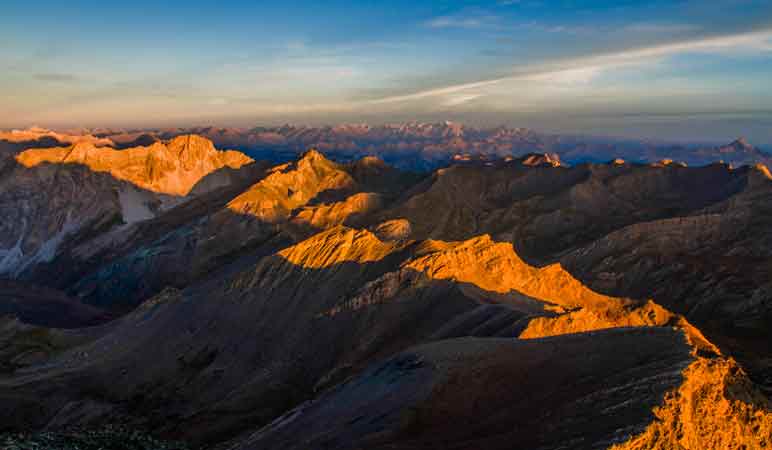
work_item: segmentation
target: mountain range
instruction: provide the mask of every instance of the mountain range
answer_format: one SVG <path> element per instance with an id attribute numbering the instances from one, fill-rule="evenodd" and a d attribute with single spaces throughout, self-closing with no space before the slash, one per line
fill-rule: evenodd
<path id="1" fill-rule="evenodd" d="M 118 425 L 202 448 L 231 449 L 479 449 L 531 449 L 769 448 L 772 444 L 772 347 L 772 182 L 767 155 L 741 139 L 727 146 L 696 148 L 549 136 L 521 129 L 482 130 L 447 123 L 372 127 L 364 126 L 132 131 L 82 130 L 67 133 L 36 129 L 0 135 L 0 363 L 0 432 L 94 429 Z"/>
<path id="2" fill-rule="evenodd" d="M 639 163 L 651 163 L 666 159 L 697 166 L 723 161 L 734 166 L 772 163 L 772 156 L 740 138 L 727 145 L 698 143 L 684 144 L 629 139 L 547 134 L 524 128 L 501 127 L 486 129 L 477 128 L 454 122 L 426 123 L 411 122 L 376 126 L 357 124 L 317 127 L 287 125 L 274 127 L 236 128 L 205 127 L 127 130 L 119 129 L 81 129 L 58 132 L 37 128 L 0 133 L 0 150 L 3 142 L 30 147 L 39 142 L 45 147 L 83 141 L 99 146 L 122 148 L 145 146 L 182 135 L 196 134 L 213 141 L 217 147 L 240 150 L 257 160 L 269 160 L 275 163 L 294 160 L 307 149 L 314 147 L 336 161 L 352 161 L 366 155 L 375 156 L 402 170 L 429 171 L 448 165 L 455 159 L 497 159 L 528 154 L 557 154 L 567 165 L 588 162 L 606 162 L 616 158 Z"/>

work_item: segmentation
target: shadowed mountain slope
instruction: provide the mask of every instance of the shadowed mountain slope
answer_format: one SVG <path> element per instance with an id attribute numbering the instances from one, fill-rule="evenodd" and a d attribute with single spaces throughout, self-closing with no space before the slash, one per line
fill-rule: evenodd
<path id="1" fill-rule="evenodd" d="M 6 374 L 0 375 L 0 423 L 6 429 L 88 427 L 119 423 L 209 447 L 227 441 L 232 448 L 511 448 L 513 440 L 531 448 L 647 448 L 712 447 L 717 442 L 760 447 L 771 420 L 763 389 L 767 361 L 768 282 L 770 178 L 762 166 L 734 169 L 722 163 L 695 169 L 676 164 L 638 165 L 619 162 L 564 167 L 544 158 L 463 163 L 422 178 L 401 172 L 372 157 L 341 165 L 315 151 L 308 151 L 299 160 L 272 167 L 256 164 L 228 170 L 231 182 L 217 189 L 193 187 L 182 203 L 158 207 L 158 213 L 126 224 L 117 189 L 137 186 L 75 163 L 13 168 L 8 187 L 42 177 L 66 199 L 46 210 L 44 196 L 31 198 L 25 189 L 2 191 L 17 230 L 31 211 L 38 211 L 41 240 L 60 229 L 75 203 L 90 217 L 118 217 L 116 225 L 82 227 L 61 237 L 51 254 L 21 273 L 36 280 L 47 279 L 82 301 L 127 314 L 101 327 L 62 334 L 12 321 L 7 336 Z M 80 176 L 94 193 L 77 198 Z M 161 202 L 159 193 L 137 190 Z"/>
<path id="2" fill-rule="evenodd" d="M 362 370 L 367 364 L 382 360 L 413 345 L 458 336 L 535 336 L 622 326 L 676 326 L 684 330 L 695 352 L 716 355 L 716 350 L 682 319 L 649 303 L 606 297 L 590 292 L 559 268 L 534 269 L 515 256 L 511 244 L 497 244 L 485 237 L 462 243 L 399 241 L 381 241 L 370 232 L 338 226 L 263 259 L 240 273 L 190 287 L 183 291 L 167 290 L 113 325 L 109 333 L 92 343 L 71 351 L 39 368 L 31 368 L 0 384 L 0 397 L 17 411 L 3 417 L 3 423 L 58 426 L 127 421 L 169 434 L 213 442 L 247 428 L 264 424 L 300 402 Z M 490 292 L 488 283 L 498 276 L 504 284 Z M 591 315 L 595 320 L 577 320 L 581 313 Z M 549 327 L 536 321 L 555 321 Z"/>
<path id="3" fill-rule="evenodd" d="M 70 286 L 92 271 L 101 269 L 117 256 L 137 249 L 150 240 L 158 238 L 200 218 L 213 204 L 221 206 L 261 176 L 265 168 L 262 164 L 247 163 L 252 160 L 236 152 L 218 152 L 208 140 L 193 136 L 177 137 L 165 144 L 122 150 L 94 147 L 91 143 L 77 142 L 70 147 L 26 150 L 15 156 L 17 161 L 0 175 L 0 275 L 21 279 L 73 292 Z M 136 293 L 143 299 L 162 288 L 173 278 L 162 273 L 157 277 L 163 279 L 154 290 Z"/>
<path id="4" fill-rule="evenodd" d="M 59 291 L 27 283 L 9 280 L 0 280 L 0 315 L 12 315 L 27 323 L 56 328 L 76 328 L 94 325 L 110 319 L 110 315 L 99 309 L 83 304 Z"/>
<path id="5" fill-rule="evenodd" d="M 621 163 L 580 165 L 572 167 L 526 167 L 519 160 L 502 163 L 457 166 L 437 171 L 434 176 L 409 193 L 402 202 L 374 217 L 372 228 L 377 231 L 382 226 L 397 227 L 402 237 L 462 240 L 487 232 L 497 241 L 512 242 L 526 260 L 543 266 L 559 260 L 567 270 L 596 290 L 613 295 L 640 299 L 651 298 L 674 311 L 684 314 L 730 353 L 737 355 L 756 379 L 772 387 L 768 330 L 772 308 L 767 286 L 772 280 L 767 254 L 772 245 L 772 214 L 768 212 L 772 185 L 763 165 L 733 169 L 723 163 L 694 168 L 671 165 L 656 167 Z"/>
<path id="6" fill-rule="evenodd" d="M 523 448 L 536 449 L 604 449 L 642 431 L 654 417 L 651 412 L 668 390 L 682 383 L 680 371 L 692 361 L 688 346 L 674 330 L 658 328 L 647 330 L 624 329 L 535 340 L 459 338 L 416 347 L 372 368 L 290 412 L 265 428 L 233 445 L 231 449 L 294 449 L 317 448 L 344 449 L 423 449 L 427 448 L 472 449 L 476 448 L 497 449 Z M 627 349 L 622 354 L 614 350 L 620 347 Z"/>
<path id="7" fill-rule="evenodd" d="M 118 303 L 131 306 L 157 292 L 167 284 L 182 287 L 215 271 L 235 270 L 291 243 L 304 239 L 317 231 L 346 222 L 356 221 L 360 217 L 389 204 L 398 193 L 414 182 L 415 176 L 402 174 L 388 167 L 368 168 L 359 163 L 340 165 L 330 161 L 317 152 L 310 151 L 296 163 L 285 164 L 261 171 L 252 178 L 253 184 L 237 184 L 199 198 L 207 204 L 204 209 L 185 205 L 170 211 L 155 219 L 137 225 L 129 245 L 121 244 L 96 253 L 87 248 L 76 248 L 76 254 L 91 253 L 99 263 L 89 265 L 91 271 L 79 273 L 79 278 L 67 280 L 64 284 L 72 293 L 88 302 L 108 306 Z M 178 219 L 184 216 L 188 221 Z"/>

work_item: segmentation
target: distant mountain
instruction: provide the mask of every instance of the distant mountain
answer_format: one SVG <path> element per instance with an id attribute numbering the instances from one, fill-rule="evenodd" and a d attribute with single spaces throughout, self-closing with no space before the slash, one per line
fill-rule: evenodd
<path id="1" fill-rule="evenodd" d="M 505 128 L 480 129 L 452 122 L 430 123 L 409 122 L 402 124 L 371 126 L 364 124 L 354 124 L 320 127 L 286 125 L 277 127 L 232 128 L 201 127 L 146 130 L 113 130 L 109 129 L 77 130 L 59 133 L 42 129 L 20 130 L 0 135 L 0 148 L 11 139 L 56 139 L 62 143 L 85 142 L 95 145 L 122 148 L 149 146 L 158 141 L 165 141 L 178 136 L 193 134 L 208 138 L 219 148 L 230 148 L 242 151 L 254 159 L 267 160 L 275 163 L 292 161 L 309 148 L 316 148 L 337 161 L 352 161 L 368 155 L 375 156 L 397 168 L 418 171 L 429 171 L 449 165 L 459 158 L 488 159 L 516 158 L 530 153 L 558 155 L 564 164 L 572 165 L 584 162 L 605 162 L 618 158 L 632 162 L 649 163 L 667 159 L 699 166 L 721 161 L 735 165 L 772 164 L 772 157 L 741 138 L 729 145 L 709 147 L 704 145 L 676 145 L 642 140 L 546 134 L 523 128 Z M 45 147 L 58 145 L 49 143 Z"/>
<path id="2" fill-rule="evenodd" d="M 741 139 L 727 146 L 707 147 L 703 145 L 675 145 L 642 140 L 546 134 L 523 128 L 505 128 L 480 129 L 452 122 L 430 123 L 409 123 L 377 126 L 358 124 L 318 127 L 295 126 L 259 127 L 248 129 L 203 127 L 187 129 L 143 130 L 132 131 L 110 130 L 90 130 L 94 136 L 112 141 L 119 146 L 133 145 L 141 141 L 146 145 L 152 139 L 167 139 L 180 134 L 193 133 L 208 137 L 219 147 L 240 149 L 255 158 L 283 162 L 292 160 L 308 148 L 317 148 L 335 160 L 348 161 L 367 155 L 377 156 L 395 167 L 412 170 L 430 170 L 450 164 L 455 155 L 492 158 L 519 157 L 529 153 L 544 154 L 558 154 L 564 163 L 603 162 L 619 158 L 629 161 L 645 163 L 668 159 L 694 165 L 705 165 L 720 161 L 738 166 L 772 162 L 772 157 Z"/>
<path id="3" fill-rule="evenodd" d="M 96 147 L 92 142 L 78 142 L 68 147 L 32 149 L 28 149 L 20 153 L 15 159 L 25 167 L 30 168 L 43 164 L 81 164 L 96 172 L 107 172 L 117 179 L 127 181 L 139 188 L 163 194 L 182 196 L 189 194 L 196 184 L 209 174 L 224 168 L 237 169 L 254 161 L 242 153 L 234 151 L 217 151 L 210 140 L 194 135 L 180 135 L 166 142 L 156 142 L 149 146 L 115 150 L 104 147 Z"/>

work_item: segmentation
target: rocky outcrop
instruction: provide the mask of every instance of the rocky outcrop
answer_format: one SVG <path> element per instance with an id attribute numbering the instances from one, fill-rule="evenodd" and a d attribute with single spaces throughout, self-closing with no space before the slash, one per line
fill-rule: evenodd
<path id="1" fill-rule="evenodd" d="M 732 359 L 708 359 L 700 358 L 683 371 L 684 380 L 680 386 L 667 394 L 663 405 L 653 409 L 656 419 L 639 435 L 622 444 L 616 445 L 611 450 L 640 450 L 656 448 L 676 448 L 680 449 L 703 448 L 768 448 L 772 443 L 772 406 L 766 396 L 758 390 Z"/>
<path id="2" fill-rule="evenodd" d="M 555 154 L 530 154 L 525 156 L 521 158 L 521 163 L 526 166 L 541 166 L 558 167 L 562 166 L 559 155 Z"/>
<path id="3" fill-rule="evenodd" d="M 272 169 L 266 177 L 229 202 L 228 209 L 237 214 L 250 215 L 264 222 L 273 222 L 286 221 L 295 209 L 305 205 L 313 199 L 320 200 L 319 196 L 330 198 L 339 198 L 355 192 L 357 188 L 354 180 L 343 168 L 328 160 L 320 153 L 315 150 L 310 150 L 297 162 L 278 166 Z"/>

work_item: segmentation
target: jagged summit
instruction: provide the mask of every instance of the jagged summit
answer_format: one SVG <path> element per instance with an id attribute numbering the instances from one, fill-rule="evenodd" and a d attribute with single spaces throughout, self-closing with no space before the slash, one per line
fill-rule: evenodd
<path id="1" fill-rule="evenodd" d="M 253 216 L 271 222 L 285 221 L 293 210 L 304 205 L 321 193 L 326 192 L 330 193 L 338 192 L 342 195 L 353 193 L 356 188 L 356 181 L 339 165 L 329 160 L 319 151 L 312 149 L 305 152 L 298 161 L 285 164 L 273 168 L 269 175 L 229 202 L 228 208 L 232 211 Z"/>
<path id="2" fill-rule="evenodd" d="M 540 166 L 544 166 L 559 167 L 563 165 L 558 154 L 554 153 L 549 154 L 547 153 L 540 154 L 534 153 L 533 153 L 522 156 L 520 159 L 522 165 L 534 167 Z"/>
<path id="3" fill-rule="evenodd" d="M 329 161 L 324 154 L 315 148 L 310 148 L 301 154 L 299 160 L 301 161 L 305 160 L 310 161 Z"/>
<path id="4" fill-rule="evenodd" d="M 744 137 L 740 137 L 734 141 L 727 146 L 727 147 L 731 147 L 738 150 L 753 150 L 755 147 L 750 144 Z"/>
<path id="5" fill-rule="evenodd" d="M 0 140 L 16 143 L 41 141 L 45 139 L 52 139 L 61 143 L 67 143 L 88 142 L 98 146 L 113 146 L 114 142 L 109 138 L 103 137 L 99 137 L 87 132 L 77 132 L 71 133 L 59 132 L 40 127 L 34 126 L 26 129 L 16 129 L 8 131 L 0 131 Z"/>
<path id="6" fill-rule="evenodd" d="M 254 161 L 242 152 L 217 150 L 211 141 L 203 137 L 194 135 L 182 135 L 165 142 L 157 142 L 145 147 L 136 147 L 120 150 L 104 147 L 97 147 L 90 141 L 77 142 L 68 147 L 28 149 L 16 156 L 16 160 L 22 165 L 29 168 L 45 163 L 72 163 L 84 165 L 97 172 L 108 172 L 116 178 L 127 181 L 143 189 L 160 193 L 185 197 L 202 178 L 224 167 L 235 169 Z"/>

